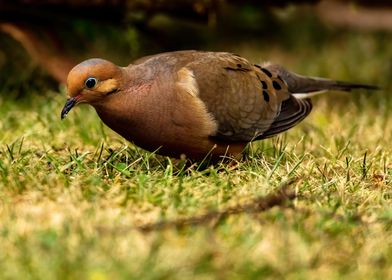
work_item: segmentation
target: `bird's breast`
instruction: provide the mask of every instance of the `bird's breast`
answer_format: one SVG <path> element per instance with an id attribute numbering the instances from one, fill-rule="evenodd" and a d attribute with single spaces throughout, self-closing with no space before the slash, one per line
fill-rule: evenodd
<path id="1" fill-rule="evenodd" d="M 193 158 L 202 158 L 212 150 L 216 148 L 216 143 L 211 141 L 210 137 L 216 128 L 214 121 L 208 113 L 201 100 L 187 93 L 178 92 L 176 88 L 168 88 L 163 92 L 159 92 L 157 87 L 142 85 L 130 92 L 124 97 L 113 98 L 110 102 L 106 102 L 98 106 L 94 106 L 100 118 L 106 125 L 126 139 L 147 150 L 152 151 L 156 151 L 160 154 L 177 157 L 183 154 Z M 226 147 L 219 149 L 224 151 Z"/>

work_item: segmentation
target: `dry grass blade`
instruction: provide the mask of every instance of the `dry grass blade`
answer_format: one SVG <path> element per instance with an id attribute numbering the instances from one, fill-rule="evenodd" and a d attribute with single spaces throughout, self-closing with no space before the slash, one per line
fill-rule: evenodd
<path id="1" fill-rule="evenodd" d="M 279 186 L 277 191 L 266 196 L 254 198 L 251 202 L 234 206 L 221 210 L 210 211 L 204 214 L 200 215 L 167 221 L 163 221 L 141 225 L 134 227 L 123 228 L 121 229 L 116 229 L 116 233 L 123 232 L 127 232 L 131 230 L 138 230 L 144 232 L 148 232 L 176 228 L 181 228 L 189 226 L 203 225 L 213 220 L 221 219 L 232 215 L 236 215 L 244 213 L 256 213 L 265 211 L 277 206 L 285 205 L 289 201 L 296 199 L 297 195 L 294 189 L 289 187 L 300 179 L 295 177 L 284 182 Z M 100 226 L 98 229 L 101 233 L 110 232 L 110 230 Z"/>

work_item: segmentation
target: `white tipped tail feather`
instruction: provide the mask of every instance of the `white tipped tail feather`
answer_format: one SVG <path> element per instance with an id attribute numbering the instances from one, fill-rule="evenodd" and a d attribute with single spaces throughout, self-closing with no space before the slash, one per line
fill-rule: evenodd
<path id="1" fill-rule="evenodd" d="M 272 71 L 276 72 L 283 80 L 287 85 L 289 90 L 296 98 L 300 99 L 304 99 L 329 91 L 333 90 L 340 91 L 350 91 L 353 89 L 361 89 L 376 90 L 380 88 L 376 86 L 361 84 L 339 81 L 332 80 L 323 78 L 302 76 L 295 73 L 289 71 L 279 65 L 273 64 L 275 65 L 268 65 L 267 68 Z"/>

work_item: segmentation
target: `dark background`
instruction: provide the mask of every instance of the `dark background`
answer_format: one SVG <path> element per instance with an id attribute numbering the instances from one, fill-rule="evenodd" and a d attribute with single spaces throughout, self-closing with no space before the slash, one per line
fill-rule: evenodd
<path id="1" fill-rule="evenodd" d="M 129 64 L 132 60 L 145 55 L 161 52 L 185 49 L 236 51 L 245 44 L 251 48 L 273 48 L 277 45 L 288 53 L 295 56 L 296 50 L 316 51 L 326 44 L 338 42 L 353 33 L 361 33 L 372 34 L 380 48 L 392 48 L 392 1 L 325 1 L 305 0 L 301 1 L 203 0 L 196 1 L 184 0 L 137 1 L 109 0 L 78 1 L 74 0 L 2 0 L 0 6 L 0 85 L 0 90 L 9 94 L 20 96 L 32 89 L 58 88 L 59 83 L 64 83 L 68 72 L 73 66 L 82 60 L 93 57 L 103 57 L 123 66 Z M 386 69 L 392 77 L 392 59 L 386 59 Z M 266 56 L 264 60 L 275 59 Z"/>

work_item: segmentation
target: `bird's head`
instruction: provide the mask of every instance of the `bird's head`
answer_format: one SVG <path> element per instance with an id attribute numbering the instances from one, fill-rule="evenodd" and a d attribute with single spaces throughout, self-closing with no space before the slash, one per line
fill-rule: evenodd
<path id="1" fill-rule="evenodd" d="M 120 90 L 122 77 L 122 69 L 111 62 L 101 59 L 94 58 L 84 61 L 73 68 L 69 73 L 67 79 L 67 88 L 69 97 L 61 113 L 61 119 L 65 118 L 69 111 L 76 105 L 82 103 L 86 103 L 94 105 L 104 101 L 105 98 L 110 95 L 116 93 Z"/>

